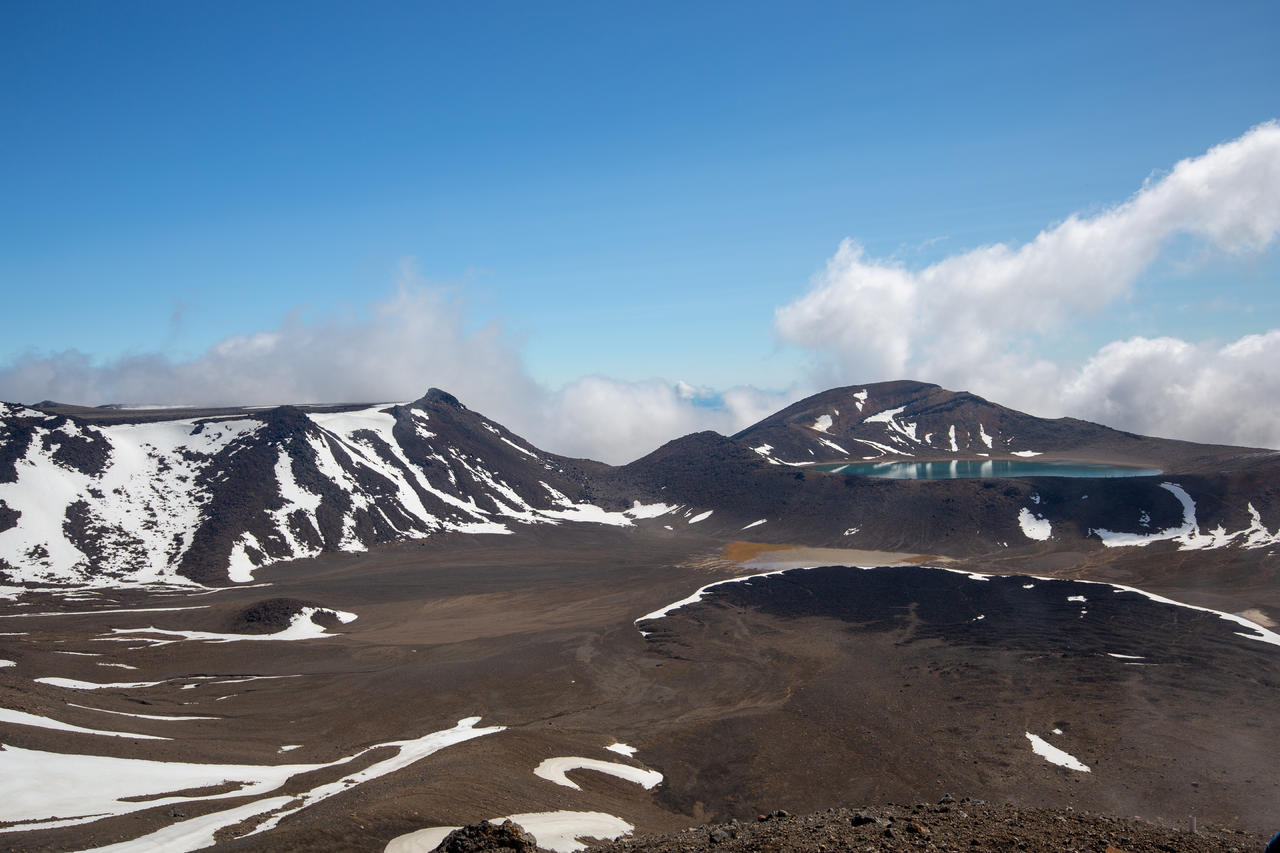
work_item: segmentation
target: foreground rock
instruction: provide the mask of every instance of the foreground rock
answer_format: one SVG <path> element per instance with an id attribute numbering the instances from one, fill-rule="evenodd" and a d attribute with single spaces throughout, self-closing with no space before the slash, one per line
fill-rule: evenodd
<path id="1" fill-rule="evenodd" d="M 1065 853 L 1069 851 L 1096 853 L 1262 853 L 1267 839 L 1235 830 L 1201 826 L 1195 834 L 1141 821 L 1066 810 L 1047 810 L 991 805 L 975 800 L 944 797 L 936 804 L 897 805 L 853 810 L 842 808 L 800 817 L 777 811 L 753 821 L 696 827 L 675 834 L 638 837 L 590 847 L 593 853 L 657 853 L 661 851 L 716 851 L 720 853 L 813 853 L 820 851 L 861 851 L 865 852 L 921 850 L 956 851 L 1027 851 L 1031 853 Z"/>
<path id="2" fill-rule="evenodd" d="M 534 837 L 509 819 L 499 824 L 486 821 L 462 827 L 451 832 L 436 849 L 440 853 L 542 853 Z"/>

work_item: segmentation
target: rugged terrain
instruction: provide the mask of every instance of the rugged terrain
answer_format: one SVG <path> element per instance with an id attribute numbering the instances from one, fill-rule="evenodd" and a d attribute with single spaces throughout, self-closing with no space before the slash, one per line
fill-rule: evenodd
<path id="1" fill-rule="evenodd" d="M 950 850 L 993 851 L 1027 851 L 1031 853 L 1064 853 L 1068 851 L 1098 851 L 1102 853 L 1250 853 L 1264 849 L 1266 838 L 1230 829 L 1202 827 L 1180 830 L 1135 820 L 1064 809 L 1051 810 L 1018 808 L 945 795 L 937 803 L 852 809 L 835 808 L 802 817 L 774 811 L 750 821 L 706 826 L 680 833 L 631 839 L 591 848 L 598 853 L 696 853 L 714 850 L 723 853 L 807 853 L 842 850 L 871 851 Z"/>
<path id="2" fill-rule="evenodd" d="M 1077 826 L 1062 808 L 1248 832 L 1249 843 L 1280 825 L 1280 782 L 1273 771 L 1280 678 L 1279 597 L 1275 452 L 1143 439 L 1075 421 L 1043 421 L 917 382 L 828 391 L 732 438 L 697 433 L 621 468 L 547 454 L 439 390 L 410 405 L 167 413 L 8 407 L 0 453 L 0 546 L 9 594 L 0 609 L 0 850 L 412 850 L 478 819 L 523 815 L 569 850 L 577 836 L 679 831 L 693 824 L 752 823 L 760 812 L 819 813 L 812 833 L 872 838 L 827 807 L 861 802 L 939 834 L 881 834 L 853 849 L 968 845 L 956 812 L 991 815 L 983 842 L 999 850 L 1007 811 L 970 804 L 923 817 L 885 803 L 934 802 L 948 790 L 1057 823 L 1081 850 L 1208 842 L 1138 829 L 1111 838 L 1103 817 Z M 800 453 L 836 463 L 856 432 L 904 457 L 1030 452 L 1159 466 L 1159 477 L 874 481 L 793 465 Z M 864 403 L 860 421 L 841 400 Z"/>

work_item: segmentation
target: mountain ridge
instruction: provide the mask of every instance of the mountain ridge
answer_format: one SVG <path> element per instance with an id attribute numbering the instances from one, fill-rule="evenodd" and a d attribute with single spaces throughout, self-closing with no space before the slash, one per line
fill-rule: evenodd
<path id="1" fill-rule="evenodd" d="M 675 527 L 657 517 L 681 508 L 687 517 L 705 512 L 708 531 L 812 544 L 977 554 L 1054 539 L 1060 546 L 1095 548 L 1114 530 L 1138 543 L 1181 539 L 1181 547 L 1274 547 L 1280 526 L 1280 453 L 1150 438 L 1070 418 L 1045 420 L 932 384 L 904 380 L 830 389 L 800 401 L 729 437 L 705 430 L 678 438 L 620 467 L 546 452 L 437 387 L 409 403 L 201 410 L 39 409 L 12 404 L 0 407 L 0 583 L 243 583 L 270 564 L 441 534 L 508 533 L 528 525 L 578 522 Z M 1165 470 L 1161 476 L 1108 481 L 1032 478 L 894 482 L 826 473 L 813 464 L 892 459 L 912 460 L 1033 457 L 1151 463 Z"/>

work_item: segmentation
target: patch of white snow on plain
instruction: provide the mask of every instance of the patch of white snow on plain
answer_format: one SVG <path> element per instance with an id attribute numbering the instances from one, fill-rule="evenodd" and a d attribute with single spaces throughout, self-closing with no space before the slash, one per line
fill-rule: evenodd
<path id="1" fill-rule="evenodd" d="M 868 396 L 868 392 L 864 389 L 852 394 L 856 406 L 859 412 L 862 411 Z"/>
<path id="2" fill-rule="evenodd" d="M 749 529 L 767 523 L 767 519 L 760 519 L 749 524 L 740 529 L 742 530 Z"/>
<path id="3" fill-rule="evenodd" d="M 1194 542 L 1199 535 L 1199 531 L 1196 521 L 1196 506 L 1189 494 L 1179 485 L 1167 481 L 1159 486 L 1172 493 L 1183 506 L 1183 522 L 1181 526 L 1144 534 L 1118 532 L 1102 529 L 1093 530 L 1106 547 L 1122 547 L 1131 546 L 1144 547 L 1153 542 L 1171 540 L 1179 540 L 1185 546 Z"/>
<path id="4" fill-rule="evenodd" d="M 1019 524 L 1023 533 L 1027 538 L 1038 541 L 1044 541 L 1050 538 L 1052 531 L 1051 523 L 1046 519 L 1038 517 L 1027 508 L 1021 508 L 1018 518 Z"/>
<path id="5" fill-rule="evenodd" d="M 1251 516 L 1251 525 L 1242 532 L 1247 535 L 1243 547 L 1250 549 L 1270 546 L 1280 544 L 1280 527 L 1275 534 L 1271 534 L 1262 523 L 1260 514 L 1250 501 L 1247 508 Z"/>
<path id="6" fill-rule="evenodd" d="M 762 456 L 768 457 L 774 448 L 770 445 L 766 443 L 760 446 L 752 448 L 753 451 Z"/>
<path id="7" fill-rule="evenodd" d="M 663 503 L 647 504 L 641 504 L 638 500 L 633 502 L 632 507 L 625 511 L 625 515 L 638 520 L 655 518 L 669 513 L 675 510 L 677 507 Z"/>
<path id="8" fill-rule="evenodd" d="M 283 753 L 295 750 L 301 748 L 302 744 L 294 744 L 292 745 L 284 745 L 280 747 L 277 751 L 279 753 Z"/>
<path id="9" fill-rule="evenodd" d="M 1145 659 L 1145 656 L 1130 655 L 1115 653 L 1107 653 L 1108 656 L 1119 659 L 1132 660 L 1141 660 Z"/>
<path id="10" fill-rule="evenodd" d="M 324 608 L 303 607 L 292 619 L 288 627 L 276 632 L 267 634 L 244 634 L 160 629 L 155 627 L 127 629 L 115 628 L 111 630 L 115 634 L 131 634 L 173 636 L 182 639 L 221 643 L 239 641 L 291 641 L 330 638 L 341 635 L 329 634 L 324 627 L 313 621 L 312 617 L 317 614 L 330 614 L 346 625 L 357 618 L 356 614 Z M 178 641 L 163 641 L 145 637 L 155 645 Z"/>
<path id="11" fill-rule="evenodd" d="M 70 732 L 104 736 L 152 740 L 171 740 L 171 738 L 114 731 L 92 729 L 61 722 L 53 719 L 25 712 L 0 708 L 0 722 Z"/>
<path id="12" fill-rule="evenodd" d="M 705 520 L 713 514 L 714 510 L 708 510 L 689 519 L 688 524 L 694 524 Z"/>
<path id="13" fill-rule="evenodd" d="M 1071 755 L 1045 741 L 1041 738 L 1027 731 L 1024 735 L 1031 743 L 1034 752 L 1044 758 L 1051 763 L 1079 772 L 1091 773 L 1090 768 Z"/>
<path id="14" fill-rule="evenodd" d="M 1250 502 L 1247 507 L 1251 517 L 1250 526 L 1239 531 L 1229 532 L 1221 525 L 1209 532 L 1194 531 L 1190 534 L 1176 538 L 1180 550 L 1191 550 L 1214 549 L 1225 547 L 1234 543 L 1243 535 L 1244 541 L 1240 543 L 1241 547 L 1249 549 L 1272 546 L 1280 543 L 1280 530 L 1274 535 L 1270 534 L 1262 523 L 1260 515 Z"/>
<path id="15" fill-rule="evenodd" d="M 1043 455 L 1042 452 L 1025 450 L 1023 451 L 1015 451 L 1011 452 L 1011 455 L 1022 457 L 1033 457 Z"/>
<path id="16" fill-rule="evenodd" d="M 248 783 L 254 789 L 234 791 L 210 797 L 176 798 L 127 804 L 132 811 L 189 799 L 210 799 L 241 796 L 277 788 L 292 775 L 346 764 L 374 750 L 398 747 L 395 755 L 339 779 L 296 795 L 262 799 L 231 809 L 177 822 L 140 838 L 87 851 L 82 853 L 137 853 L 156 850 L 195 850 L 215 845 L 215 832 L 225 827 L 233 826 L 253 817 L 266 816 L 246 837 L 272 830 L 285 817 L 361 784 L 399 770 L 448 746 L 484 735 L 505 730 L 503 726 L 474 728 L 480 717 L 471 717 L 459 721 L 453 728 L 430 733 L 416 739 L 375 744 L 351 756 L 321 765 L 252 765 L 245 767 L 226 765 L 177 765 L 224 772 L 222 776 L 203 785 L 217 784 L 228 778 L 238 778 L 233 771 L 256 772 L 261 780 Z M 201 784 L 167 785 L 160 790 L 179 790 Z M 0 768 L 4 767 L 5 753 L 0 753 Z M 81 824 L 97 815 L 77 820 Z M 139 762 L 161 766 L 162 762 Z M 110 778 L 109 774 L 102 773 L 98 778 Z"/>
<path id="17" fill-rule="evenodd" d="M 69 707 L 74 707 L 104 713 L 152 720 L 171 721 L 200 720 L 217 720 L 221 717 L 205 716 L 176 716 L 141 714 L 110 710 L 81 705 L 73 703 L 67 703 Z"/>
<path id="18" fill-rule="evenodd" d="M 512 821 L 520 825 L 536 838 L 539 846 L 560 853 L 574 853 L 587 847 L 577 839 L 584 838 L 614 839 L 631 832 L 634 828 L 632 824 L 615 816 L 600 812 L 557 811 L 551 812 L 515 814 L 508 816 Z"/>
<path id="19" fill-rule="evenodd" d="M 981 439 L 987 448 L 992 449 L 992 437 L 985 432 L 984 426 L 980 423 L 979 428 L 980 439 Z"/>
<path id="20" fill-rule="evenodd" d="M 954 423 L 950 427 L 949 432 L 950 448 L 951 452 L 958 452 L 958 446 L 956 438 L 956 429 Z"/>
<path id="21" fill-rule="evenodd" d="M 614 776 L 640 785 L 646 789 L 651 789 L 661 782 L 664 777 L 658 771 L 642 769 L 620 763 L 582 757 L 557 757 L 545 759 L 534 770 L 534 774 L 538 777 L 575 790 L 581 790 L 580 786 L 566 776 L 566 772 L 582 769 L 592 770 Z"/>
<path id="22" fill-rule="evenodd" d="M 111 609 L 72 611 L 59 611 L 27 612 L 0 614 L 0 618 L 25 617 L 43 617 L 134 613 L 155 612 L 171 612 L 207 608 L 211 605 L 195 605 L 197 606 L 155 608 Z"/>
<path id="23" fill-rule="evenodd" d="M 633 756 L 637 752 L 637 748 L 618 742 L 612 744 L 605 747 L 606 750 L 612 751 L 629 757 Z"/>
<path id="24" fill-rule="evenodd" d="M 163 680 L 159 681 L 125 683 L 98 683 L 58 677 L 44 677 L 34 679 L 34 681 L 52 686 L 70 689 L 87 690 L 116 689 L 130 689 L 151 687 L 167 683 Z"/>
<path id="25" fill-rule="evenodd" d="M 488 819 L 490 823 L 500 824 L 509 818 L 535 837 L 539 847 L 562 853 L 574 853 L 587 847 L 577 839 L 586 838 L 615 839 L 631 832 L 634 828 L 631 824 L 615 816 L 600 812 L 555 811 L 557 812 L 524 813 Z M 448 834 L 459 827 L 429 827 L 395 838 L 384 848 L 384 853 L 432 853 Z"/>
<path id="26" fill-rule="evenodd" d="M 17 666 L 14 661 L 4 660 L 0 660 L 0 668 Z"/>
<path id="27" fill-rule="evenodd" d="M 1069 596 L 1067 600 L 1070 602 L 1078 602 L 1083 603 L 1087 601 L 1086 597 L 1082 595 L 1072 595 L 1074 596 Z"/>
<path id="28" fill-rule="evenodd" d="M 1024 589 L 1031 589 L 1035 587 L 1035 583 L 1028 583 L 1022 585 L 1023 590 Z"/>
<path id="29" fill-rule="evenodd" d="M 832 425 L 833 421 L 830 415 L 824 414 L 817 418 L 812 428 L 817 431 L 827 433 Z"/>
<path id="30" fill-rule="evenodd" d="M 0 801 L 0 821 L 24 821 L 23 830 L 69 825 L 194 800 L 211 800 L 265 793 L 283 784 L 292 775 L 317 769 L 325 765 L 255 765 L 199 764 L 77 754 L 67 754 L 25 749 L 7 744 L 0 754 L 0 770 L 5 778 L 22 783 L 9 785 Z M 205 788 L 231 782 L 233 788 L 222 793 L 195 797 L 179 795 L 162 796 L 167 792 Z M 126 801 L 135 797 L 148 797 L 139 801 Z M 169 847 L 156 849 L 194 849 Z"/>
<path id="31" fill-rule="evenodd" d="M 702 587 L 689 596 L 638 618 L 633 622 L 638 626 L 642 622 L 660 619 L 685 606 L 701 601 L 709 590 L 719 585 L 744 582 L 757 578 L 780 574 L 791 569 L 777 569 L 768 571 L 715 582 Z M 642 635 L 648 636 L 648 632 L 641 628 Z"/>

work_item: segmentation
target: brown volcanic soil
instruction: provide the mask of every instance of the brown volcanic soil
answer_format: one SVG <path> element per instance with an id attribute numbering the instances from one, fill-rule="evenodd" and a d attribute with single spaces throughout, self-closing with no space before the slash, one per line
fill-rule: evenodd
<path id="1" fill-rule="evenodd" d="M 474 714 L 507 730 L 461 743 L 306 809 L 263 836 L 221 836 L 220 851 L 381 850 L 391 838 L 426 826 L 461 825 L 494 815 L 562 809 L 614 813 L 646 832 L 667 832 L 705 821 L 750 820 L 764 810 L 810 811 L 838 803 L 934 800 L 947 790 L 1019 805 L 1085 808 L 1184 824 L 1187 818 L 1260 832 L 1280 822 L 1280 789 L 1273 766 L 1280 681 L 1277 648 L 1235 636 L 1234 626 L 1215 617 L 1064 581 L 971 580 L 963 574 L 918 568 L 801 571 L 717 588 L 703 601 L 636 629 L 633 620 L 717 580 L 748 573 L 735 560 L 776 556 L 775 549 L 741 545 L 726 558 L 723 538 L 691 527 L 666 532 L 660 520 L 631 531 L 581 526 L 523 530 L 516 536 L 448 537 L 276 566 L 258 573 L 263 584 L 199 593 L 107 591 L 85 602 L 44 594 L 0 605 L 0 631 L 28 633 L 0 639 L 0 656 L 18 663 L 0 670 L 0 705 L 82 726 L 174 737 L 173 741 L 138 741 L 0 724 L 3 744 L 34 749 L 210 763 L 320 763 L 354 755 L 373 744 L 423 736 Z M 336 637 L 298 642 L 177 643 L 147 649 L 99 640 L 113 628 L 225 630 L 253 607 L 278 599 L 266 612 L 285 614 L 304 603 L 358 613 L 358 621 L 331 627 Z M 0 828 L 0 849 L 67 850 L 112 843 L 245 801 L 232 799 L 153 809 L 86 825 L 38 831 Z M 652 791 L 598 772 L 573 771 L 580 792 L 537 778 L 532 768 L 553 756 L 581 756 L 660 770 L 666 779 Z M 1035 732 L 1090 765 L 1085 775 L 1049 764 L 1032 752 L 1023 732 Z M 78 691 L 33 682 L 44 675 L 98 682 L 173 680 L 151 688 Z M 289 792 L 305 791 L 386 756 L 373 755 L 290 783 Z M 177 722 L 115 717 L 68 704 L 135 713 L 217 717 Z M 639 748 L 634 759 L 603 750 L 615 739 Z M 1141 655 L 1153 666 L 1132 666 L 1108 652 Z"/>

